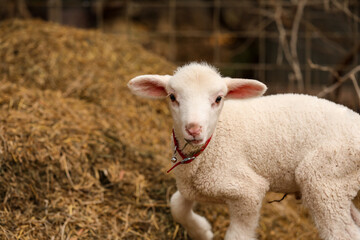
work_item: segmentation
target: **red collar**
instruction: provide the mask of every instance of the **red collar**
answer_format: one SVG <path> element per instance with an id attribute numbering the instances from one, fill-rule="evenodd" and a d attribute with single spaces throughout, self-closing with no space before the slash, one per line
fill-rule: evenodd
<path id="1" fill-rule="evenodd" d="M 173 128 L 172 132 L 174 145 L 175 145 L 176 150 L 183 160 L 178 162 L 170 168 L 167 172 L 168 173 L 176 167 L 181 164 L 186 164 L 190 163 L 204 151 L 208 145 L 210 141 L 212 136 L 210 137 L 197 153 L 196 152 L 193 156 L 189 157 L 184 154 L 179 147 L 179 144 L 176 138 L 175 133 Z"/>

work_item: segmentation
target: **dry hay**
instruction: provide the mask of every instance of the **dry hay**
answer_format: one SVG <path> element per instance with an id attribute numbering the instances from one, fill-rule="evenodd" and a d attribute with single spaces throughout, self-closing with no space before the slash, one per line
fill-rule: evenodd
<path id="1" fill-rule="evenodd" d="M 94 31 L 86 31 L 64 27 L 54 24 L 46 24 L 40 21 L 25 22 L 21 21 L 10 21 L 0 25 L 1 40 L 0 45 L 0 70 L 1 74 L 11 81 L 23 86 L 42 89 L 60 90 L 64 97 L 72 97 L 96 104 L 107 109 L 120 117 L 125 131 L 122 137 L 126 137 L 135 144 L 145 144 L 149 146 L 157 146 L 159 138 L 153 135 L 164 133 L 163 128 L 170 125 L 169 112 L 164 103 L 152 102 L 132 97 L 125 84 L 131 77 L 145 72 L 154 73 L 171 73 L 174 67 L 162 59 L 145 51 L 139 46 L 113 36 L 107 35 Z M 137 132 L 132 136 L 124 136 L 131 132 Z"/>
<path id="2" fill-rule="evenodd" d="M 172 73 L 174 66 L 136 45 L 116 37 L 93 31 L 84 31 L 35 20 L 28 21 L 13 20 L 0 23 L 0 197 L 0 239 L 188 239 L 184 230 L 172 221 L 168 205 L 169 195 L 175 191 L 175 181 L 164 172 L 169 166 L 169 146 L 171 124 L 168 110 L 164 101 L 148 101 L 132 96 L 126 88 L 127 81 L 135 75 L 147 73 Z M 258 232 L 261 239 L 317 239 L 316 231 L 307 214 L 293 198 L 289 197 L 280 203 L 264 204 Z M 222 206 L 209 206 L 199 205 L 196 210 L 208 217 L 214 227 L 215 239 L 222 239 L 229 223 L 227 210 Z M 268 194 L 267 199 L 282 198 L 277 194 Z"/>

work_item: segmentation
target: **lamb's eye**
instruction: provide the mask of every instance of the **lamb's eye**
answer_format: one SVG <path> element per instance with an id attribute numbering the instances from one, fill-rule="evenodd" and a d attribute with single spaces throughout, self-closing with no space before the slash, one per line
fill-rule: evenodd
<path id="1" fill-rule="evenodd" d="M 172 102 L 175 102 L 176 100 L 176 98 L 174 94 L 170 94 L 169 97 Z"/>
<path id="2" fill-rule="evenodd" d="M 216 103 L 220 103 L 222 99 L 222 97 L 220 96 L 218 96 L 215 101 Z"/>

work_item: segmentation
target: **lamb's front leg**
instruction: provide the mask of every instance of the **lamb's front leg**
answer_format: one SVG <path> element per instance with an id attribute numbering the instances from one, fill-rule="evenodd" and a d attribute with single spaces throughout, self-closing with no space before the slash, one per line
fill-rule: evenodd
<path id="1" fill-rule="evenodd" d="M 256 229 L 258 225 L 259 215 L 260 210 L 261 206 L 261 200 L 257 199 L 239 199 L 228 203 L 230 216 L 230 225 L 227 231 L 225 236 L 225 240 L 251 240 L 256 239 Z"/>
<path id="2" fill-rule="evenodd" d="M 229 209 L 230 217 L 230 225 L 227 231 L 225 236 L 225 240 L 252 240 L 256 239 L 256 229 L 258 225 L 259 218 L 262 201 L 269 187 L 267 181 L 260 176 L 255 174 L 256 173 L 250 174 L 252 170 L 248 170 L 249 175 L 244 174 L 242 180 L 238 182 L 238 189 L 239 195 L 231 197 L 226 201 L 228 205 Z"/>
<path id="3" fill-rule="evenodd" d="M 171 212 L 173 217 L 175 221 L 179 223 L 185 228 L 192 239 L 197 240 L 210 240 L 213 238 L 213 234 L 211 231 L 211 226 L 205 218 L 193 212 L 192 210 L 194 202 L 186 199 L 181 195 L 178 190 L 171 198 Z"/>

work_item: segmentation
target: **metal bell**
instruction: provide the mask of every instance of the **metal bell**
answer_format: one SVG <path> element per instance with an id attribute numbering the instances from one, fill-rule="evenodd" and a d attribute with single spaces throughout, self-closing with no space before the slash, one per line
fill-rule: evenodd
<path id="1" fill-rule="evenodd" d="M 174 155 L 171 160 L 172 163 L 176 163 L 177 161 L 177 159 Z"/>

